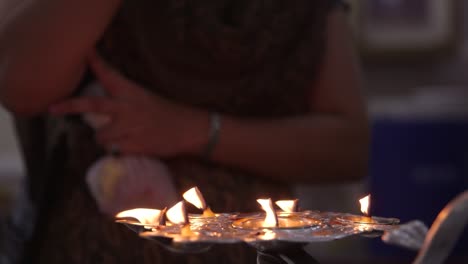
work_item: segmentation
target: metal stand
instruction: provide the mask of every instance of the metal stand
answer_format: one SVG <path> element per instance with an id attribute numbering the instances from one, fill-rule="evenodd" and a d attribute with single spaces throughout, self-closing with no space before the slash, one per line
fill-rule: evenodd
<path id="1" fill-rule="evenodd" d="M 257 264 L 318 264 L 318 262 L 311 256 L 301 247 L 294 247 L 279 251 L 257 251 Z"/>

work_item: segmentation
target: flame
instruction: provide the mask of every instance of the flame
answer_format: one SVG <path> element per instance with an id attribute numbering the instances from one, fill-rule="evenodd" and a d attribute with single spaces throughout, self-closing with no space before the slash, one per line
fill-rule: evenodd
<path id="1" fill-rule="evenodd" d="M 367 196 L 359 200 L 361 207 L 361 212 L 366 215 L 369 215 L 370 201 L 371 195 L 367 195 Z"/>
<path id="2" fill-rule="evenodd" d="M 269 199 L 257 199 L 257 202 L 261 205 L 262 209 L 266 212 L 266 216 L 263 225 L 263 227 L 274 227 L 278 226 L 278 221 L 273 206 L 272 201 L 269 197 Z"/>
<path id="3" fill-rule="evenodd" d="M 184 224 L 188 223 L 188 220 L 185 208 L 185 204 L 182 200 L 175 205 L 169 209 L 168 209 L 166 213 L 167 219 L 171 222 L 175 224 Z"/>
<path id="4" fill-rule="evenodd" d="M 116 218 L 133 218 L 138 220 L 141 224 L 148 225 L 158 225 L 161 218 L 162 217 L 161 210 L 153 209 L 140 208 L 136 208 L 136 209 L 127 210 L 121 212 L 116 215 Z"/>
<path id="5" fill-rule="evenodd" d="M 280 200 L 275 202 L 277 206 L 281 208 L 284 212 L 292 213 L 297 211 L 297 200 Z"/>
<path id="6" fill-rule="evenodd" d="M 186 201 L 192 204 L 199 209 L 203 210 L 207 209 L 205 208 L 207 207 L 204 199 L 203 196 L 198 188 L 199 187 L 193 187 L 184 193 L 183 196 Z"/>
<path id="7" fill-rule="evenodd" d="M 203 212 L 203 217 L 216 217 L 216 214 L 212 211 L 210 207 L 207 207 Z"/>

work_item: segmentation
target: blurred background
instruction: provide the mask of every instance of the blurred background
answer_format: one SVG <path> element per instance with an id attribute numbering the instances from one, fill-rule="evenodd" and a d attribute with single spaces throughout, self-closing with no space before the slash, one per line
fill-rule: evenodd
<path id="1" fill-rule="evenodd" d="M 297 186 L 296 190 L 302 208 L 329 211 L 339 211 L 360 214 L 358 199 L 372 193 L 371 214 L 380 216 L 400 218 L 403 223 L 417 218 L 430 226 L 440 210 L 455 196 L 468 188 L 468 1 L 456 0 L 354 0 L 349 2 L 351 6 L 349 17 L 354 31 L 356 45 L 363 65 L 364 87 L 372 128 L 371 158 L 369 162 L 369 176 L 361 182 L 314 186 Z M 384 263 L 411 263 L 416 253 L 382 244 L 378 239 L 352 238 L 340 241 L 309 246 L 311 253 L 324 263 Z M 0 218 L 8 209 L 24 173 L 23 165 L 9 115 L 5 110 L 0 108 Z M 468 259 L 468 234 L 466 230 L 451 257 L 456 264 L 461 259 Z"/>

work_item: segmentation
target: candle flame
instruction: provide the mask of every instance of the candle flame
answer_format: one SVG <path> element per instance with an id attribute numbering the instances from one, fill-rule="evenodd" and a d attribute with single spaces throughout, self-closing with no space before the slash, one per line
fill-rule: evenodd
<path id="1" fill-rule="evenodd" d="M 167 219 L 171 222 L 175 224 L 184 224 L 188 223 L 188 220 L 186 212 L 185 205 L 183 201 L 180 201 L 175 205 L 169 209 L 168 209 L 166 213 Z"/>
<path id="2" fill-rule="evenodd" d="M 137 220 L 142 224 L 147 225 L 158 225 L 162 216 L 161 212 L 163 212 L 161 210 L 153 209 L 140 208 L 136 208 L 136 209 L 127 210 L 121 212 L 116 215 L 116 218 L 133 218 Z"/>
<path id="3" fill-rule="evenodd" d="M 190 189 L 183 194 L 183 198 L 188 202 L 192 204 L 199 209 L 204 210 L 207 208 L 206 203 L 203 196 L 198 188 L 199 187 L 194 187 Z"/>
<path id="4" fill-rule="evenodd" d="M 297 204 L 298 200 L 297 199 L 295 200 L 280 200 L 275 202 L 277 206 L 283 210 L 285 212 L 291 213 L 297 211 Z"/>
<path id="5" fill-rule="evenodd" d="M 205 217 L 216 217 L 216 214 L 212 211 L 210 207 L 207 207 L 203 212 L 202 216 Z"/>
<path id="6" fill-rule="evenodd" d="M 369 215 L 370 201 L 371 195 L 367 195 L 367 196 L 359 200 L 361 207 L 361 212 L 366 215 Z"/>
<path id="7" fill-rule="evenodd" d="M 278 221 L 273 206 L 272 201 L 269 197 L 269 199 L 257 199 L 257 202 L 261 205 L 262 209 L 266 212 L 266 216 L 263 225 L 263 227 L 274 227 L 278 226 Z"/>

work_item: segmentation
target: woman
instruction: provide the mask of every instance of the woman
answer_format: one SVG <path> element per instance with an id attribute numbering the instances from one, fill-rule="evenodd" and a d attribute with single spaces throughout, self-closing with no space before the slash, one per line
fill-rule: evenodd
<path id="1" fill-rule="evenodd" d="M 162 159 L 169 168 L 180 192 L 197 184 L 214 211 L 258 211 L 254 200 L 262 195 L 277 198 L 289 197 L 289 184 L 300 182 L 326 182 L 358 179 L 365 174 L 368 142 L 367 120 L 360 90 L 359 70 L 355 60 L 343 12 L 336 1 L 283 0 L 279 1 L 241 0 L 206 0 L 198 1 L 178 0 L 156 1 L 26 0 L 19 4 L 6 4 L 11 12 L 3 21 L 0 33 L 0 100 L 15 115 L 28 169 L 29 196 L 37 210 L 34 232 L 24 254 L 27 263 L 171 263 L 179 261 L 186 263 L 254 263 L 255 259 L 242 245 L 224 246 L 204 254 L 175 256 L 139 238 L 100 213 L 83 181 L 87 168 L 111 146 L 118 146 L 122 154 L 142 154 Z M 109 115 L 112 122 L 95 134 L 87 125 L 77 119 L 65 120 L 49 115 L 89 112 Z M 87 66 L 110 94 L 110 99 L 75 98 L 85 80 Z M 100 56 L 92 52 L 97 45 Z"/>

